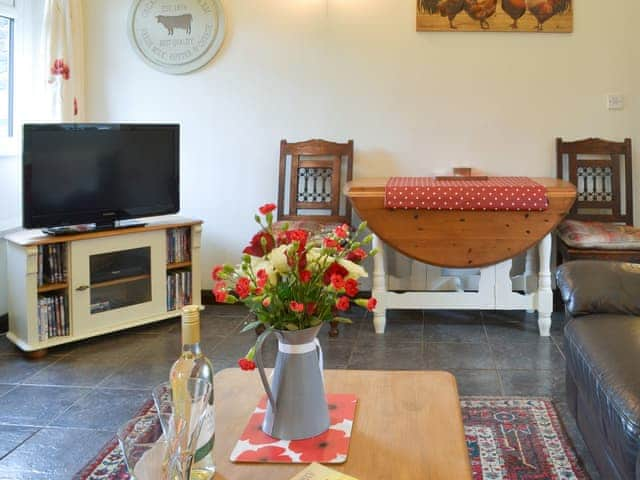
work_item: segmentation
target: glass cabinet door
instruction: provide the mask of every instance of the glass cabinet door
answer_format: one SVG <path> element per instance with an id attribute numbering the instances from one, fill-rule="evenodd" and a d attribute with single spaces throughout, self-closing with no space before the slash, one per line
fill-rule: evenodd
<path id="1" fill-rule="evenodd" d="M 91 255 L 89 259 L 90 287 L 90 313 L 92 314 L 130 306 L 151 301 L 151 247 L 142 247 L 140 248 Z"/>
<path id="2" fill-rule="evenodd" d="M 73 315 L 77 334 L 93 333 L 120 325 L 126 327 L 129 318 L 144 318 L 166 312 L 166 244 L 164 231 L 153 231 L 142 234 L 114 236 L 71 242 L 71 257 L 72 281 L 71 290 Z"/>

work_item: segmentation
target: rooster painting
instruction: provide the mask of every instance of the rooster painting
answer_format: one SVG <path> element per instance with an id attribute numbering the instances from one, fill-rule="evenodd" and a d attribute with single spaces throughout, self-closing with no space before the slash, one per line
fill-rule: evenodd
<path id="1" fill-rule="evenodd" d="M 487 20 L 496 13 L 497 4 L 497 0 L 464 0 L 464 9 L 472 19 L 480 21 L 480 27 L 485 30 L 491 28 Z"/>
<path id="2" fill-rule="evenodd" d="M 440 0 L 418 0 L 418 9 L 430 14 L 434 14 L 438 12 L 438 5 Z"/>
<path id="3" fill-rule="evenodd" d="M 502 0 L 502 9 L 513 19 L 513 23 L 511 25 L 511 29 L 518 29 L 518 20 L 524 15 L 526 11 L 526 7 L 525 0 Z"/>
<path id="4" fill-rule="evenodd" d="M 573 15 L 572 0 L 416 0 L 416 31 L 490 31 L 513 32 L 552 32 L 556 33 L 573 31 Z"/>
<path id="5" fill-rule="evenodd" d="M 442 17 L 448 17 L 449 21 L 449 25 L 452 30 L 458 28 L 454 25 L 453 21 L 458 14 L 464 9 L 465 0 L 441 0 L 438 5 L 438 8 Z"/>
<path id="6" fill-rule="evenodd" d="M 569 4 L 569 0 L 527 0 L 526 2 L 529 10 L 538 22 L 537 28 L 538 32 L 543 30 L 543 24 L 555 15 L 568 9 Z"/>

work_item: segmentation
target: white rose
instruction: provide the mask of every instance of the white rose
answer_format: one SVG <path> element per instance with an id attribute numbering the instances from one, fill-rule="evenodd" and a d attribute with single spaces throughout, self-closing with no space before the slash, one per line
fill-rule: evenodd
<path id="1" fill-rule="evenodd" d="M 351 261 L 343 259 L 338 260 L 338 264 L 345 268 L 349 272 L 346 278 L 357 279 L 364 277 L 368 277 L 366 270 L 362 266 L 355 263 Z"/>
<path id="2" fill-rule="evenodd" d="M 288 262 L 287 251 L 290 245 L 283 245 L 276 248 L 271 251 L 268 256 L 268 259 L 271 264 L 273 269 L 280 273 L 289 273 L 291 270 Z"/>

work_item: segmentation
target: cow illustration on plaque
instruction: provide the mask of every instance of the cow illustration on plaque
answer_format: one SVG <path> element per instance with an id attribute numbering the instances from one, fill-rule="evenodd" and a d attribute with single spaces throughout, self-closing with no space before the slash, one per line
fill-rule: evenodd
<path id="1" fill-rule="evenodd" d="M 160 71 L 172 74 L 185 74 L 201 68 L 210 62 L 221 48 L 225 32 L 225 21 L 224 12 L 220 0 L 133 0 L 130 11 L 128 26 L 130 40 L 134 49 L 147 64 Z"/>

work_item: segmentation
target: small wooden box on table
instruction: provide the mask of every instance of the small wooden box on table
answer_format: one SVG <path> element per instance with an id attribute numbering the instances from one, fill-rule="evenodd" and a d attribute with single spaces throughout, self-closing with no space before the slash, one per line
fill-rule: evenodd
<path id="1" fill-rule="evenodd" d="M 48 236 L 37 230 L 21 230 L 7 236 L 9 327 L 7 338 L 26 352 L 43 352 L 50 347 L 123 329 L 177 316 L 181 305 L 188 303 L 200 304 L 200 253 L 201 221 L 172 216 L 141 220 L 149 222 L 142 226 L 61 236 Z"/>
<path id="2" fill-rule="evenodd" d="M 325 370 L 326 391 L 333 393 L 352 393 L 357 395 L 358 401 L 347 462 L 342 465 L 331 465 L 331 467 L 362 480 L 471 480 L 471 471 L 455 378 L 447 372 Z M 256 372 L 249 373 L 236 369 L 227 369 L 214 376 L 214 389 L 216 393 L 216 415 L 218 419 L 214 455 L 217 469 L 216 478 L 220 480 L 281 480 L 291 478 L 306 466 L 298 464 L 233 464 L 229 458 L 259 400 L 264 393 Z"/>
<path id="3" fill-rule="evenodd" d="M 426 309 L 476 309 L 537 310 L 540 334 L 547 337 L 550 333 L 553 298 L 551 287 L 551 233 L 570 210 L 576 198 L 576 187 L 567 181 L 549 178 L 535 178 L 531 179 L 546 188 L 548 207 L 545 211 L 481 211 L 394 209 L 385 208 L 385 190 L 388 178 L 365 178 L 354 180 L 347 185 L 345 191 L 359 217 L 366 221 L 374 234 L 374 245 L 382 252 L 383 243 L 411 258 L 430 265 L 448 268 L 482 268 L 478 292 L 438 291 L 397 293 L 387 289 L 383 254 L 374 257 L 373 294 L 378 300 L 373 322 L 377 333 L 384 333 L 386 309 L 395 308 Z M 538 290 L 523 295 L 513 290 L 510 278 L 512 258 L 524 252 L 531 252 L 537 244 L 539 252 Z"/>

